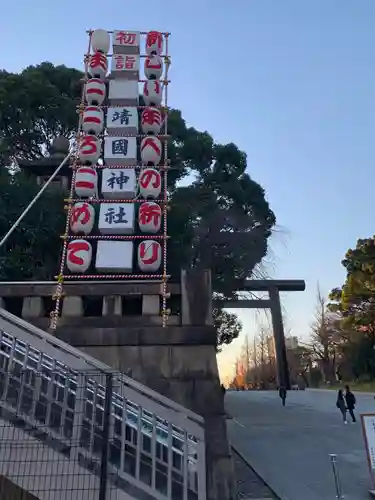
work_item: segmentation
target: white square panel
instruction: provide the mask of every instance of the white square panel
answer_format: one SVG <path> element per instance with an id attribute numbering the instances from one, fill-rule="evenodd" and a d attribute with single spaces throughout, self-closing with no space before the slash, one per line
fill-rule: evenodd
<path id="1" fill-rule="evenodd" d="M 112 37 L 113 53 L 125 53 L 132 54 L 140 52 L 140 31 L 136 31 L 114 30 Z"/>
<path id="2" fill-rule="evenodd" d="M 124 78 L 131 80 L 139 80 L 139 73 L 140 59 L 139 55 L 133 54 L 113 54 L 111 61 L 111 74 L 113 77 Z"/>
<path id="3" fill-rule="evenodd" d="M 138 105 L 139 99 L 139 93 L 138 82 L 134 80 L 118 79 L 116 80 L 114 79 L 109 81 L 109 91 L 108 96 L 110 104 L 127 105 Z"/>
<path id="4" fill-rule="evenodd" d="M 134 233 L 135 215 L 134 203 L 113 204 L 107 203 L 102 203 L 100 206 L 98 228 L 101 234 L 116 234 L 125 235 Z"/>
<path id="5" fill-rule="evenodd" d="M 137 134 L 138 132 L 138 111 L 137 107 L 110 107 L 107 112 L 106 121 L 107 130 L 108 134 L 114 133 Z"/>
<path id="6" fill-rule="evenodd" d="M 109 241 L 99 240 L 97 246 L 97 250 L 95 266 L 98 272 L 121 273 L 132 272 L 133 268 L 133 241 Z"/>
<path id="7" fill-rule="evenodd" d="M 102 170 L 102 182 L 101 189 L 102 197 L 108 199 L 131 199 L 136 196 L 137 184 L 136 174 L 135 169 L 114 169 L 106 168 Z"/>
<path id="8" fill-rule="evenodd" d="M 137 161 L 137 142 L 136 137 L 105 137 L 104 142 L 104 161 L 106 165 L 135 165 Z"/>

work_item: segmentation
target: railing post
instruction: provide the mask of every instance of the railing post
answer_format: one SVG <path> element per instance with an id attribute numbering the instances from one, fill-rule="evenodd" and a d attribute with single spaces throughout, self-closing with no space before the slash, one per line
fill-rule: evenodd
<path id="1" fill-rule="evenodd" d="M 339 475 L 337 468 L 337 455 L 335 454 L 330 454 L 330 456 L 332 467 L 335 485 L 336 499 L 340 500 L 344 498 L 344 495 L 343 497 L 342 492 L 341 485 Z"/>
<path id="2" fill-rule="evenodd" d="M 113 378 L 111 373 L 106 373 L 106 384 L 105 397 L 104 408 L 103 431 L 103 443 L 101 459 L 100 476 L 99 500 L 106 500 L 107 487 L 108 471 L 109 445 L 110 427 L 111 409 L 113 386 Z"/>

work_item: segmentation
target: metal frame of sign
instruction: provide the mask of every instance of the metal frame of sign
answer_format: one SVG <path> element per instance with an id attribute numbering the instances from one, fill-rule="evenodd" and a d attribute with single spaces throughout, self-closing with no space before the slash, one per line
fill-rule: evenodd
<path id="1" fill-rule="evenodd" d="M 369 444 L 369 440 L 367 434 L 365 420 L 367 418 L 373 418 L 375 422 L 375 413 L 365 413 L 360 415 L 361 421 L 362 430 L 365 443 L 366 455 L 367 460 L 371 479 L 373 487 L 375 488 L 375 476 L 374 478 L 375 470 L 375 460 L 374 463 L 374 468 L 372 468 L 372 463 Z M 374 435 L 375 437 L 375 433 L 374 431 Z"/>
<path id="2" fill-rule="evenodd" d="M 155 273 L 141 273 L 141 272 L 121 274 L 70 274 L 66 272 L 66 261 L 68 244 L 73 238 L 70 232 L 70 222 L 73 204 L 79 201 L 84 201 L 75 197 L 74 185 L 77 168 L 79 168 L 78 153 L 80 143 L 85 134 L 82 130 L 82 118 L 85 107 L 85 96 L 83 87 L 81 103 L 78 107 L 79 118 L 78 129 L 71 165 L 72 171 L 72 181 L 69 196 L 65 201 L 67 213 L 65 232 L 62 236 L 63 244 L 59 272 L 56 277 L 57 283 L 55 293 L 53 297 L 55 301 L 55 309 L 51 314 L 51 323 L 50 327 L 52 331 L 56 329 L 63 296 L 63 285 L 65 280 L 72 280 L 86 282 L 94 279 L 106 281 L 110 279 L 155 281 L 161 283 L 162 306 L 161 311 L 163 326 L 166 326 L 168 316 L 167 303 L 167 282 L 170 277 L 167 273 L 167 222 L 168 204 L 167 175 L 170 165 L 168 158 L 168 85 L 170 81 L 167 76 L 170 65 L 170 58 L 168 52 L 169 33 L 161 33 L 164 43 L 164 51 L 160 56 L 164 62 L 164 73 L 159 80 L 164 97 L 164 103 L 157 107 L 164 111 L 163 133 L 156 135 L 162 141 L 163 155 L 160 164 L 153 167 L 160 171 L 163 181 L 163 188 L 159 200 L 152 200 L 160 205 L 163 217 L 160 235 L 147 234 L 143 236 L 135 235 L 114 236 L 106 235 L 97 236 L 93 235 L 81 235 L 77 238 L 84 240 L 109 240 L 113 239 L 138 241 L 141 237 L 144 240 L 151 239 L 159 241 L 162 247 L 162 255 L 161 268 Z M 91 55 L 93 30 L 88 31 L 89 39 L 87 52 L 84 57 L 85 72 L 84 85 L 89 77 L 89 66 Z M 92 204 L 122 201 L 128 203 L 138 203 L 141 201 L 136 198 L 132 200 L 104 200 L 96 199 L 85 200 Z M 138 161 L 136 165 L 108 165 L 111 168 L 132 168 L 141 169 L 145 166 Z M 140 75 L 135 72 L 133 76 L 138 83 L 150 80 L 140 79 Z M 146 135 L 139 133 L 131 136 L 138 140 Z M 155 32 L 140 32 L 140 36 L 155 34 Z M 104 55 L 109 59 L 115 57 L 112 52 Z M 96 165 L 95 169 L 103 169 L 106 165 Z M 105 103 L 100 107 L 104 110 L 110 107 Z M 110 103 L 113 108 L 121 104 Z M 149 56 L 138 54 L 141 59 Z M 104 76 L 103 81 L 108 81 L 108 76 Z M 137 109 L 148 107 L 137 105 Z M 104 133 L 97 137 L 103 139 Z M 107 34 L 113 34 L 113 31 L 108 31 Z"/>

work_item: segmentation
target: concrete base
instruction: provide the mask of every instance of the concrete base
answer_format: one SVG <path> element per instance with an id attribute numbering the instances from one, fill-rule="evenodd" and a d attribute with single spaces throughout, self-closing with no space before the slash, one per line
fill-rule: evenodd
<path id="1" fill-rule="evenodd" d="M 102 332 L 100 328 L 93 328 L 90 335 L 76 331 L 74 336 L 69 328 L 63 327 L 56 332 L 58 337 L 85 352 L 133 378 L 200 415 L 205 418 L 207 482 L 207 500 L 234 500 L 236 496 L 236 486 L 231 451 L 227 438 L 226 417 L 223 401 L 223 395 L 220 384 L 215 349 L 216 332 L 212 326 L 170 326 L 165 328 L 146 326 L 137 328 L 116 328 L 109 332 Z"/>
<path id="2" fill-rule="evenodd" d="M 27 319 L 37 317 L 43 316 L 43 302 L 41 297 L 25 297 L 23 301 L 22 313 L 22 317 Z"/>

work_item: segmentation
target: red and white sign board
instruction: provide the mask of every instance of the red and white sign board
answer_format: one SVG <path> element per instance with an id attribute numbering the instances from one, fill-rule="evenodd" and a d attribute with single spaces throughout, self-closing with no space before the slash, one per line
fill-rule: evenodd
<path id="1" fill-rule="evenodd" d="M 161 55 L 163 48 L 163 38 L 162 33 L 161 33 L 157 31 L 149 31 L 146 37 L 146 43 L 145 47 L 146 49 L 146 53 L 149 55 Z"/>
<path id="2" fill-rule="evenodd" d="M 84 109 L 82 120 L 82 128 L 84 132 L 88 134 L 99 135 L 103 131 L 104 125 L 104 115 L 103 111 L 100 107 L 96 106 L 89 106 Z"/>
<path id="3" fill-rule="evenodd" d="M 111 73 L 112 77 L 117 77 L 129 79 L 139 80 L 139 63 L 140 59 L 138 55 L 132 54 L 113 54 L 112 58 L 111 69 Z"/>
<path id="4" fill-rule="evenodd" d="M 138 82 L 134 80 L 126 80 L 124 77 L 119 79 L 114 79 L 110 80 L 109 85 L 109 93 L 108 97 L 111 105 L 138 105 L 139 99 Z"/>
<path id="5" fill-rule="evenodd" d="M 143 164 L 147 165 L 151 164 L 154 165 L 158 165 L 161 159 L 162 155 L 162 145 L 160 140 L 156 137 L 152 136 L 149 136 L 142 139 L 140 146 L 141 159 Z"/>
<path id="6" fill-rule="evenodd" d="M 131 273 L 133 269 L 133 241 L 116 241 L 98 240 L 95 266 L 97 271 L 105 273 Z"/>
<path id="7" fill-rule="evenodd" d="M 162 212 L 161 208 L 157 203 L 151 202 L 145 202 L 140 205 L 138 215 L 138 224 L 141 232 L 146 233 L 156 233 L 160 230 L 162 217 Z"/>
<path id="8" fill-rule="evenodd" d="M 144 83 L 143 90 L 143 98 L 146 106 L 160 106 L 162 101 L 162 83 L 158 80 L 149 80 Z"/>
<path id="9" fill-rule="evenodd" d="M 93 228 L 95 220 L 95 210 L 93 206 L 86 202 L 78 202 L 73 205 L 70 218 L 70 227 L 71 231 L 75 234 L 83 234 L 87 235 L 90 234 Z"/>
<path id="10" fill-rule="evenodd" d="M 144 240 L 139 244 L 138 249 L 137 255 L 138 259 L 138 266 L 141 271 L 147 273 L 154 273 L 160 268 L 162 260 L 162 248 L 159 242 L 154 240 Z"/>
<path id="11" fill-rule="evenodd" d="M 161 192 L 161 176 L 160 172 L 155 169 L 151 168 L 145 168 L 140 171 L 138 182 L 139 184 L 139 191 L 141 196 L 146 199 L 151 198 L 155 199 L 158 198 Z"/>
<path id="12" fill-rule="evenodd" d="M 83 273 L 88 270 L 90 266 L 92 257 L 92 248 L 90 243 L 86 240 L 78 240 L 73 240 L 68 243 L 67 250 L 66 264 L 69 270 L 73 273 Z"/>
<path id="13" fill-rule="evenodd" d="M 92 78 L 87 81 L 85 85 L 85 98 L 86 102 L 90 105 L 95 105 L 100 106 L 104 102 L 106 95 L 106 88 L 105 83 L 101 80 L 97 78 Z"/>
<path id="14" fill-rule="evenodd" d="M 140 32 L 134 31 L 114 30 L 112 37 L 113 53 L 118 54 L 139 54 L 140 50 Z"/>
<path id="15" fill-rule="evenodd" d="M 78 198 L 86 198 L 97 197 L 98 193 L 98 176 L 96 168 L 88 166 L 78 168 L 76 173 L 74 187 L 75 192 Z"/>

